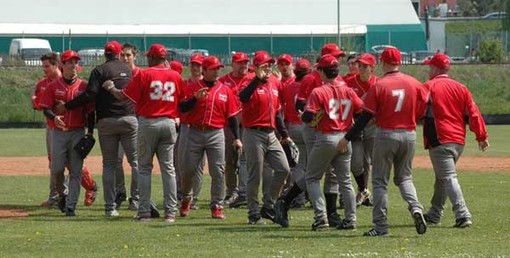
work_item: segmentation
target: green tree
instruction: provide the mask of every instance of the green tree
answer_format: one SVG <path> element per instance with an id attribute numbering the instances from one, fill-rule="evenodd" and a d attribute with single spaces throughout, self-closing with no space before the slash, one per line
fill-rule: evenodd
<path id="1" fill-rule="evenodd" d="M 480 50 L 479 57 L 481 62 L 484 63 L 500 63 L 502 62 L 504 57 L 505 52 L 504 54 L 503 46 L 500 40 L 496 39 L 486 39 L 480 43 Z"/>
<path id="2" fill-rule="evenodd" d="M 459 0 L 458 2 L 459 8 L 464 16 L 482 16 L 488 13 L 493 12 L 504 11 L 505 3 L 509 0 Z"/>

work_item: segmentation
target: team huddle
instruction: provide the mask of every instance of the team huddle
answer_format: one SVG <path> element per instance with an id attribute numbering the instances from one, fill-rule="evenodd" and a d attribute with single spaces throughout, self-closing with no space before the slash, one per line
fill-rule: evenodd
<path id="1" fill-rule="evenodd" d="M 89 206 L 94 202 L 98 188 L 75 147 L 86 134 L 90 138 L 97 129 L 103 164 L 102 178 L 106 217 L 118 217 L 121 204 L 127 199 L 137 221 L 149 221 L 161 216 L 151 197 L 151 183 L 154 154 L 158 161 L 162 177 L 164 221 L 173 224 L 177 216 L 186 217 L 196 209 L 206 160 L 211 181 L 209 208 L 213 219 L 225 219 L 224 208 L 247 206 L 249 225 L 265 224 L 264 219 L 289 228 L 289 209 L 303 206 L 308 199 L 313 207 L 314 219 L 311 227 L 313 231 L 333 227 L 340 230 L 354 230 L 357 226 L 356 206 L 372 206 L 374 227 L 362 235 L 367 236 L 386 236 L 390 233 L 387 217 L 388 203 L 388 188 L 392 166 L 394 171 L 393 180 L 407 204 L 418 234 L 425 234 L 428 225 L 441 223 L 446 200 L 450 199 L 456 220 L 453 227 L 464 228 L 472 225 L 472 216 L 467 207 L 456 174 L 455 165 L 465 145 L 466 123 L 476 135 L 480 150 L 484 151 L 489 147 L 488 134 L 482 117 L 467 87 L 449 77 L 450 59 L 444 54 L 436 54 L 428 61 L 430 81 L 423 83 L 399 71 L 402 59 L 400 51 L 393 47 L 386 48 L 379 57 L 384 76 L 377 78 L 373 73 L 378 59 L 369 53 L 348 56 L 349 74 L 339 76 L 339 67 L 346 54 L 334 43 L 325 44 L 314 66 L 306 59 L 296 59 L 283 53 L 275 59 L 265 51 L 256 51 L 252 58 L 240 51 L 232 55 L 232 71 L 220 78 L 220 71 L 224 66 L 217 57 L 194 53 L 189 60 L 190 79 L 182 79 L 183 64 L 168 60 L 167 47 L 154 43 L 146 54 L 149 68 L 141 69 L 134 65 L 137 53 L 136 46 L 110 41 L 105 46 L 106 62 L 94 68 L 87 83 L 77 75 L 79 56 L 74 50 L 65 51 L 60 57 L 54 52 L 41 57 L 45 78 L 38 83 L 32 99 L 34 108 L 43 112 L 47 120 L 47 146 L 50 165 L 50 191 L 48 199 L 41 205 L 47 207 L 58 206 L 66 216 L 75 216 L 81 185 L 86 189 L 84 205 Z M 412 165 L 417 137 L 415 130 L 419 121 L 423 123 L 424 139 L 435 173 L 434 193 L 428 210 L 419 202 L 412 176 Z M 131 183 L 128 197 L 122 164 L 125 155 L 131 168 Z M 338 206 L 344 210 L 343 218 L 337 213 Z M 368 190 L 370 176 L 372 180 L 372 191 Z M 69 172 L 68 181 L 64 174 L 66 166 Z M 262 182 L 262 200 L 258 195 Z M 290 149 L 300 150 L 292 155 Z M 351 181 L 351 172 L 357 188 Z"/>

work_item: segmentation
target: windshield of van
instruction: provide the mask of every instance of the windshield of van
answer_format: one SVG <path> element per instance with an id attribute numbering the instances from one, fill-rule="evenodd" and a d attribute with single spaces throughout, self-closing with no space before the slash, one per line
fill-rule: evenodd
<path id="1" fill-rule="evenodd" d="M 39 58 L 43 55 L 52 51 L 50 49 L 40 48 L 33 48 L 31 49 L 22 49 L 22 53 L 21 54 L 23 58 Z"/>

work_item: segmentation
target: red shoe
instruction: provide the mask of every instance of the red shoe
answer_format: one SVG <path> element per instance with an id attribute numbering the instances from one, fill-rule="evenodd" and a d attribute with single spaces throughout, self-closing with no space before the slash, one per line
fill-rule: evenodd
<path id="1" fill-rule="evenodd" d="M 225 219 L 225 217 L 221 208 L 213 207 L 215 208 L 211 208 L 211 212 L 213 220 L 214 219 Z"/>
<path id="2" fill-rule="evenodd" d="M 180 209 L 180 215 L 181 217 L 185 217 L 188 216 L 189 212 L 190 212 L 191 200 L 183 200 Z"/>
<path id="3" fill-rule="evenodd" d="M 97 185 L 94 185 L 93 189 L 91 190 L 86 190 L 84 202 L 85 207 L 86 206 L 91 206 L 95 200 L 97 193 Z"/>

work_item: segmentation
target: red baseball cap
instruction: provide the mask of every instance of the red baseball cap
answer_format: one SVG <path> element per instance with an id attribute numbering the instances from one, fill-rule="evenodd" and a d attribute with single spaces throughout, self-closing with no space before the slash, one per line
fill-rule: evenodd
<path id="1" fill-rule="evenodd" d="M 317 68 L 322 68 L 337 67 L 339 64 L 337 57 L 331 54 L 326 54 L 320 57 L 318 64 L 317 62 Z"/>
<path id="2" fill-rule="evenodd" d="M 380 57 L 380 60 L 385 63 L 393 65 L 397 65 L 401 64 L 401 58 L 402 60 L 401 53 L 396 47 L 388 47 L 386 48 L 385 48 Z"/>
<path id="3" fill-rule="evenodd" d="M 309 61 L 308 60 L 303 58 L 303 59 L 298 60 L 295 65 L 295 70 L 308 71 L 311 69 L 311 65 Z"/>
<path id="4" fill-rule="evenodd" d="M 166 58 L 168 54 L 167 50 L 165 46 L 160 44 L 152 44 L 149 50 L 146 54 L 146 56 L 154 56 L 160 58 Z"/>
<path id="5" fill-rule="evenodd" d="M 115 41 L 111 41 L 107 43 L 106 43 L 104 47 L 105 54 L 106 53 L 117 54 L 121 53 L 122 49 L 122 45 L 119 42 Z"/>
<path id="6" fill-rule="evenodd" d="M 363 54 L 357 58 L 356 62 L 362 63 L 368 65 L 374 66 L 376 63 L 376 59 L 372 54 L 368 53 L 365 53 Z"/>
<path id="7" fill-rule="evenodd" d="M 183 65 L 178 61 L 171 61 L 170 63 L 170 67 L 173 71 L 174 70 L 180 74 L 182 74 L 183 70 Z"/>
<path id="8" fill-rule="evenodd" d="M 290 64 L 294 63 L 293 62 L 293 59 L 291 55 L 287 54 L 281 54 L 277 59 L 277 64 L 279 64 L 284 61 L 289 63 Z"/>
<path id="9" fill-rule="evenodd" d="M 321 56 L 323 55 L 330 54 L 336 57 L 336 58 L 341 57 L 345 57 L 346 55 L 336 44 L 332 43 L 328 43 L 324 45 L 321 50 Z"/>
<path id="10" fill-rule="evenodd" d="M 249 60 L 249 58 L 247 54 L 242 52 L 237 52 L 233 55 L 232 56 L 232 63 L 244 62 L 248 62 Z"/>
<path id="11" fill-rule="evenodd" d="M 257 51 L 255 54 L 253 61 L 253 65 L 256 66 L 257 66 L 268 63 L 274 64 L 275 62 L 275 60 L 265 51 Z"/>
<path id="12" fill-rule="evenodd" d="M 193 63 L 195 63 L 201 65 L 202 65 L 203 60 L 204 62 L 204 57 L 202 53 L 198 52 L 195 53 L 193 53 L 190 57 L 190 61 L 188 62 Z"/>
<path id="13" fill-rule="evenodd" d="M 61 56 L 61 62 L 64 63 L 69 60 L 72 59 L 74 59 L 81 60 L 81 59 L 77 53 L 78 52 L 76 52 L 72 50 L 67 50 L 66 52 L 65 50 Z"/>
<path id="14" fill-rule="evenodd" d="M 428 65 L 432 65 L 441 69 L 449 69 L 450 67 L 451 62 L 449 56 L 445 55 L 447 54 L 437 53 L 439 54 L 435 54 L 431 59 L 424 60 L 424 64 Z"/>
<path id="15" fill-rule="evenodd" d="M 225 66 L 222 64 L 221 63 L 217 57 L 213 56 L 209 56 L 205 58 L 202 63 L 202 67 L 203 69 L 207 69 L 212 68 L 210 69 L 222 68 Z"/>

